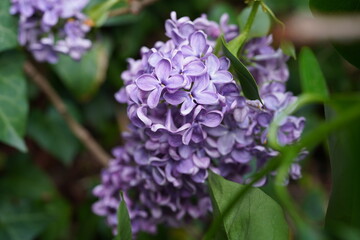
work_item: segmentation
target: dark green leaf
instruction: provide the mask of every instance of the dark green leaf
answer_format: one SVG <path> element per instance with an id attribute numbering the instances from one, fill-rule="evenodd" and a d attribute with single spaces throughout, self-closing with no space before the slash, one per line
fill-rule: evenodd
<path id="1" fill-rule="evenodd" d="M 238 200 L 236 204 L 230 212 L 225 218 L 223 222 L 223 234 L 214 239 L 229 240 L 246 240 L 271 239 L 284 240 L 289 238 L 288 224 L 287 223 L 282 208 L 271 198 L 258 188 L 251 188 L 242 198 Z M 242 185 L 226 180 L 220 176 L 210 172 L 209 180 L 209 184 L 215 216 L 216 217 L 222 214 L 236 193 L 240 191 L 245 187 Z"/>
<path id="2" fill-rule="evenodd" d="M 241 86 L 243 94 L 249 99 L 251 100 L 255 100 L 257 99 L 261 101 L 258 90 L 255 80 L 251 74 L 246 67 L 242 64 L 240 60 L 229 51 L 227 47 L 227 44 L 222 35 L 222 41 L 223 49 L 225 56 L 229 58 L 231 63 L 231 65 L 236 74 Z"/>
<path id="3" fill-rule="evenodd" d="M 118 222 L 117 231 L 118 232 L 117 235 L 116 240 L 132 240 L 132 234 L 130 217 L 128 211 L 123 195 L 121 194 L 122 201 L 120 201 L 120 202 L 117 213 Z"/>
<path id="4" fill-rule="evenodd" d="M 295 59 L 296 59 L 296 55 L 295 48 L 292 42 L 288 41 L 282 41 L 280 47 L 284 54 L 286 54 L 286 55 L 294 58 Z"/>
<path id="5" fill-rule="evenodd" d="M 80 143 L 70 130 L 60 115 L 56 110 L 52 108 L 44 114 L 42 111 L 36 110 L 32 110 L 29 120 L 28 135 L 33 139 L 43 148 L 63 162 L 65 164 L 69 165 L 72 161 L 78 152 L 80 148 Z"/>
<path id="6" fill-rule="evenodd" d="M 326 99 L 329 95 L 325 79 L 323 75 L 319 64 L 314 54 L 310 49 L 305 47 L 301 50 L 299 58 L 299 62 L 300 76 L 303 92 L 308 93 L 316 94 Z"/>
<path id="7" fill-rule="evenodd" d="M 259 37 L 265 36 L 269 33 L 271 26 L 271 20 L 268 14 L 266 13 L 261 9 L 259 9 L 256 14 L 255 19 L 251 27 L 248 38 Z M 247 7 L 242 11 L 238 17 L 238 21 L 240 26 L 240 29 L 244 29 L 245 27 L 246 22 L 249 17 L 252 8 L 251 7 Z"/>
<path id="8" fill-rule="evenodd" d="M 358 184 L 360 181 L 360 175 L 358 170 L 360 169 L 359 153 L 360 139 L 360 125 L 354 121 L 353 124 L 348 124 L 347 127 L 342 129 L 331 135 L 329 142 L 330 157 L 332 172 L 332 190 L 326 216 L 325 229 L 341 238 L 342 236 L 341 232 L 345 231 L 346 228 L 350 228 L 355 230 L 360 231 L 360 185 Z M 343 116 L 343 112 L 354 105 L 353 99 L 349 101 L 338 101 L 335 111 L 326 107 L 326 117 L 328 121 L 337 117 Z"/>
<path id="9" fill-rule="evenodd" d="M 0 177 L 0 239 L 18 240 L 33 239 L 41 234 L 43 240 L 52 239 L 67 239 L 67 232 L 70 221 L 70 209 L 68 203 L 58 194 L 51 181 L 41 170 L 35 167 L 29 159 L 21 155 L 21 157 L 13 157 L 9 158 L 6 164 L 5 172 Z M 10 233 L 12 238 L 8 237 Z"/>
<path id="10" fill-rule="evenodd" d="M 313 12 L 316 13 L 318 12 L 324 14 L 360 14 L 360 0 L 348 0 L 344 1 L 332 0 L 310 0 L 310 7 Z M 359 41 L 352 43 L 334 43 L 336 50 L 348 61 L 355 66 L 360 69 L 360 55 L 358 54 L 360 50 L 360 42 Z"/>
<path id="11" fill-rule="evenodd" d="M 13 240 L 30 240 L 37 236 L 46 226 L 48 224 L 49 218 L 47 215 L 42 212 L 32 210 L 28 205 L 21 202 L 12 202 L 11 199 L 2 198 L 0 201 L 0 239 Z"/>
<path id="12" fill-rule="evenodd" d="M 16 47 L 18 45 L 17 40 L 17 23 L 16 18 L 9 13 L 10 7 L 10 1 L 8 0 L 3 0 L 1 1 L 0 2 L 0 52 L 9 49 Z"/>
<path id="13" fill-rule="evenodd" d="M 77 62 L 73 60 L 68 56 L 63 55 L 59 58 L 59 62 L 54 66 L 55 71 L 56 71 L 66 86 L 77 98 L 81 100 L 85 100 L 89 98 L 96 93 L 99 87 L 105 79 L 108 66 L 108 61 L 111 49 L 111 42 L 107 39 L 102 39 L 102 41 L 95 42 L 90 52 L 84 55 L 81 61 Z"/>
<path id="14" fill-rule="evenodd" d="M 24 59 L 23 56 L 16 52 L 5 52 L 0 54 L 0 141 L 4 142 L 16 148 L 21 151 L 28 151 L 22 138 L 24 134 L 27 117 L 28 108 L 28 104 L 26 96 L 26 83 L 22 69 Z"/>

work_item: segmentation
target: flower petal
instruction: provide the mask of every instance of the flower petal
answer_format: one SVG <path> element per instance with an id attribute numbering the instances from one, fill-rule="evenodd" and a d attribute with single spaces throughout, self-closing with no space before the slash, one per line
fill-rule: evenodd
<path id="1" fill-rule="evenodd" d="M 164 98 L 166 101 L 168 103 L 172 105 L 178 105 L 185 101 L 187 97 L 188 98 L 189 98 L 188 93 L 182 90 L 179 90 L 173 93 L 165 92 L 164 94 Z"/>
<path id="2" fill-rule="evenodd" d="M 193 61 L 189 63 L 184 67 L 184 74 L 185 74 L 189 76 L 199 76 L 203 74 L 206 68 L 204 64 L 200 61 Z"/>
<path id="3" fill-rule="evenodd" d="M 167 59 L 163 59 L 158 62 L 158 63 L 155 67 L 155 74 L 160 81 L 163 82 L 163 81 L 168 79 L 170 75 L 171 68 L 171 64 L 169 60 Z"/>
<path id="4" fill-rule="evenodd" d="M 211 128 L 219 126 L 223 118 L 223 114 L 219 111 L 211 111 L 207 113 L 206 113 L 202 120 L 201 124 Z"/>
<path id="5" fill-rule="evenodd" d="M 205 34 L 201 31 L 198 31 L 194 33 L 190 36 L 190 45 L 192 48 L 196 56 L 200 57 L 201 55 L 204 51 L 207 46 L 206 42 L 206 38 Z"/>
<path id="6" fill-rule="evenodd" d="M 215 83 L 222 84 L 231 82 L 233 79 L 233 78 L 230 72 L 226 71 L 219 71 L 215 73 L 216 74 L 211 75 L 211 81 Z"/>
<path id="7" fill-rule="evenodd" d="M 232 150 L 233 147 L 235 143 L 235 138 L 234 134 L 230 133 L 219 138 L 217 142 L 218 144 L 218 148 L 219 152 L 223 155 L 225 155 L 229 154 Z"/>
<path id="8" fill-rule="evenodd" d="M 147 102 L 148 106 L 152 109 L 156 107 L 158 105 L 163 88 L 159 86 L 160 87 L 158 87 L 151 92 L 148 97 Z"/>
<path id="9" fill-rule="evenodd" d="M 188 98 L 187 97 L 181 106 L 180 111 L 180 113 L 184 116 L 185 116 L 189 114 L 194 108 L 196 105 L 193 100 L 189 97 Z"/>
<path id="10" fill-rule="evenodd" d="M 210 54 L 207 58 L 206 60 L 206 64 L 208 71 L 209 74 L 212 75 L 216 73 L 219 69 L 220 65 L 220 61 L 219 60 L 214 54 Z"/>
<path id="11" fill-rule="evenodd" d="M 166 88 L 170 89 L 175 90 L 179 89 L 185 86 L 186 84 L 185 78 L 182 75 L 178 74 L 173 76 L 165 80 L 163 80 L 163 82 L 166 86 Z"/>
<path id="12" fill-rule="evenodd" d="M 135 80 L 135 82 L 138 88 L 144 91 L 151 91 L 155 89 L 159 84 L 159 82 L 156 78 L 149 74 L 144 74 L 140 76 Z"/>

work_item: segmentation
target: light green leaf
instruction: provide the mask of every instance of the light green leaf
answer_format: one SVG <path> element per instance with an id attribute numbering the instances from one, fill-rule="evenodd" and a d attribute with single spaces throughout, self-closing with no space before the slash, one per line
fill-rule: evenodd
<path id="1" fill-rule="evenodd" d="M 30 114 L 28 130 L 28 135 L 33 139 L 43 148 L 60 160 L 65 164 L 68 165 L 73 161 L 75 156 L 78 152 L 80 148 L 80 143 L 70 130 L 59 113 L 52 108 L 50 108 L 47 112 L 43 113 L 44 112 L 34 109 Z"/>
<path id="2" fill-rule="evenodd" d="M 223 220 L 222 230 L 223 234 L 218 235 L 215 239 L 228 240 L 246 240 L 271 239 L 284 240 L 289 238 L 289 233 L 288 226 L 282 208 L 271 198 L 258 188 L 251 188 L 235 205 Z M 244 188 L 244 186 L 227 180 L 220 176 L 211 172 L 209 176 L 209 186 L 214 210 L 215 218 L 221 216 L 234 196 L 235 195 Z"/>
<path id="3" fill-rule="evenodd" d="M 269 33 L 271 26 L 271 20 L 268 14 L 264 12 L 265 11 L 259 9 L 256 13 L 254 22 L 253 23 L 249 32 L 248 38 L 259 37 L 265 36 Z M 240 30 L 244 29 L 248 18 L 249 18 L 250 13 L 252 8 L 250 7 L 246 7 L 240 14 L 238 17 L 239 27 L 240 25 Z"/>
<path id="4" fill-rule="evenodd" d="M 299 67 L 301 83 L 303 92 L 307 93 L 316 94 L 326 99 L 329 95 L 325 79 L 323 75 L 319 64 L 314 54 L 310 49 L 305 47 L 301 50 L 299 58 Z"/>
<path id="5" fill-rule="evenodd" d="M 92 97 L 97 91 L 100 85 L 104 82 L 108 66 L 109 57 L 111 50 L 112 45 L 109 39 L 104 38 L 100 41 L 95 42 L 92 48 L 88 53 L 84 55 L 81 61 L 76 62 L 69 57 L 64 55 L 60 56 L 59 61 L 56 65 L 53 65 L 54 69 L 58 74 L 60 78 L 68 89 L 80 100 L 86 100 Z"/>
<path id="6" fill-rule="evenodd" d="M 230 52 L 225 41 L 224 37 L 222 35 L 222 42 L 224 54 L 226 57 L 230 59 L 231 65 L 237 76 L 237 78 L 240 83 L 242 90 L 242 91 L 247 98 L 251 100 L 255 100 L 257 99 L 261 101 L 261 100 L 255 80 L 251 74 L 247 69 L 241 62 L 241 61 Z"/>
<path id="7" fill-rule="evenodd" d="M 109 10 L 116 4 L 122 1 L 123 0 L 105 0 L 107 1 L 103 1 L 96 4 L 89 9 L 87 10 L 87 14 L 90 18 L 95 24 L 95 26 L 99 27 L 103 25 L 106 21 L 108 17 Z"/>
<path id="8" fill-rule="evenodd" d="M 282 41 L 280 45 L 280 47 L 283 53 L 287 55 L 287 56 L 294 57 L 292 58 L 296 59 L 296 53 L 295 48 L 292 42 L 288 41 Z"/>
<path id="9" fill-rule="evenodd" d="M 26 83 L 22 69 L 24 60 L 23 56 L 16 52 L 5 52 L 0 54 L 0 141 L 1 141 L 14 147 L 23 152 L 28 151 L 22 138 L 24 134 L 28 110 L 28 104 L 26 96 Z"/>
<path id="10" fill-rule="evenodd" d="M 117 231 L 118 232 L 117 235 L 116 240 L 132 240 L 132 234 L 130 217 L 128 211 L 124 198 L 122 193 L 121 196 L 122 200 L 120 202 L 117 213 L 118 222 Z"/>
<path id="11" fill-rule="evenodd" d="M 17 36 L 17 24 L 16 17 L 12 16 L 9 12 L 10 8 L 10 0 L 3 0 L 1 1 L 0 2 L 0 52 L 9 49 L 16 47 L 18 45 Z"/>

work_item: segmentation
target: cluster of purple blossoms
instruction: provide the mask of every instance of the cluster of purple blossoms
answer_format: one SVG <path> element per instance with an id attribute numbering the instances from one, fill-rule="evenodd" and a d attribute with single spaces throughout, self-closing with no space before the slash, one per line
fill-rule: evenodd
<path id="1" fill-rule="evenodd" d="M 19 23 L 19 30 L 18 39 L 20 44 L 27 47 L 32 53 L 36 60 L 42 62 L 57 63 L 59 53 L 67 54 L 75 60 L 79 60 L 82 56 L 91 46 L 91 41 L 85 38 L 86 33 L 90 31 L 91 21 L 81 12 L 88 2 L 88 0 L 79 0 L 75 1 L 69 0 L 11 0 L 12 5 L 10 9 L 11 14 L 17 14 L 20 16 Z"/>
<path id="2" fill-rule="evenodd" d="M 166 42 L 157 42 L 153 48 L 142 47 L 140 60 L 129 59 L 129 69 L 123 72 L 124 87 L 115 95 L 118 102 L 128 104 L 127 112 L 131 122 L 129 132 L 124 134 L 126 144 L 114 150 L 114 158 L 107 169 L 102 172 L 102 183 L 94 189 L 94 195 L 100 199 L 93 205 L 93 210 L 96 214 L 107 217 L 108 224 L 116 231 L 117 220 L 116 213 L 120 200 L 120 191 L 124 192 L 124 197 L 128 207 L 134 234 L 140 231 L 155 232 L 158 224 L 165 223 L 176 227 L 191 219 L 205 218 L 212 209 L 205 182 L 208 176 L 208 170 L 212 170 L 230 180 L 240 183 L 247 183 L 251 177 L 251 173 L 255 172 L 278 153 L 266 145 L 269 125 L 275 115 L 296 99 L 290 92 L 286 92 L 285 85 L 289 74 L 286 63 L 287 59 L 282 52 L 271 47 L 271 36 L 251 40 L 245 45 L 242 56 L 249 63 L 248 67 L 257 80 L 263 105 L 258 101 L 247 100 L 241 93 L 241 88 L 235 81 L 229 70 L 229 59 L 212 54 L 217 37 L 223 34 L 228 41 L 239 35 L 238 27 L 228 24 L 228 15 L 223 15 L 219 24 L 208 20 L 205 14 L 192 22 L 188 17 L 177 18 L 174 12 L 165 24 L 166 34 L 170 39 Z M 278 136 L 280 144 L 291 144 L 299 138 L 304 126 L 304 118 L 289 116 L 282 123 L 279 129 Z M 288 173 L 291 178 L 296 179 L 302 175 L 296 159 Z M 266 183 L 270 175 L 255 184 L 260 186 Z"/>

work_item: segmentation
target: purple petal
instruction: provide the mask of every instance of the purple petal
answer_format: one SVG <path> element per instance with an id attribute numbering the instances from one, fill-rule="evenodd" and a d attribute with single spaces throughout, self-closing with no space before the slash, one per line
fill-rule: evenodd
<path id="1" fill-rule="evenodd" d="M 189 97 L 188 98 L 187 97 L 181 106 L 180 111 L 180 113 L 184 116 L 185 116 L 189 114 L 194 108 L 196 105 L 193 100 Z"/>
<path id="2" fill-rule="evenodd" d="M 189 76 L 199 76 L 203 74 L 206 68 L 204 64 L 200 61 L 193 61 L 189 63 L 184 67 L 184 74 L 185 74 Z"/>
<path id="3" fill-rule="evenodd" d="M 190 45 L 192 48 L 196 56 L 200 57 L 201 55 L 204 51 L 207 46 L 206 41 L 206 37 L 204 33 L 200 31 L 196 31 L 198 32 L 193 33 L 190 38 Z"/>
<path id="4" fill-rule="evenodd" d="M 230 153 L 231 152 L 235 142 L 235 138 L 234 134 L 230 133 L 219 138 L 217 142 L 218 144 L 218 148 L 219 152 L 223 155 L 226 155 Z"/>
<path id="5" fill-rule="evenodd" d="M 157 167 L 154 167 L 152 170 L 152 175 L 156 183 L 160 185 L 161 186 L 165 184 L 166 182 L 166 180 L 164 171 Z"/>
<path id="6" fill-rule="evenodd" d="M 156 107 L 158 105 L 163 88 L 159 86 L 160 87 L 158 87 L 151 92 L 148 97 L 147 102 L 148 106 L 152 109 Z"/>
<path id="7" fill-rule="evenodd" d="M 149 74 L 144 74 L 142 75 L 136 79 L 135 84 L 136 82 L 137 87 L 144 91 L 151 91 L 158 87 L 159 85 L 159 81 L 151 75 Z"/>
<path id="8" fill-rule="evenodd" d="M 194 154 L 192 159 L 193 159 L 194 164 L 198 167 L 204 169 L 208 168 L 210 164 L 210 159 L 207 157 L 200 157 L 196 155 L 198 154 Z"/>
<path id="9" fill-rule="evenodd" d="M 183 134 L 182 138 L 182 142 L 186 145 L 188 145 L 190 142 L 192 137 L 193 129 L 192 127 L 188 128 Z"/>
<path id="10" fill-rule="evenodd" d="M 195 174 L 198 170 L 198 168 L 196 167 L 191 159 L 184 159 L 186 160 L 181 160 L 177 166 L 176 169 L 179 173 L 186 174 L 191 174 L 191 175 Z"/>
<path id="11" fill-rule="evenodd" d="M 134 159 L 137 164 L 142 165 L 147 165 L 149 162 L 149 154 L 142 148 L 138 149 L 134 152 Z"/>
<path id="12" fill-rule="evenodd" d="M 216 93 L 208 91 L 204 91 L 202 92 L 198 92 L 195 94 L 194 92 L 194 97 L 199 104 L 209 104 L 209 105 L 218 103 L 218 95 Z"/>
<path id="13" fill-rule="evenodd" d="M 220 61 L 219 60 L 214 54 L 210 54 L 206 60 L 206 67 L 207 65 L 208 72 L 210 75 L 214 75 L 219 69 L 220 65 Z"/>
<path id="14" fill-rule="evenodd" d="M 171 65 L 170 61 L 166 59 L 161 59 L 155 67 L 155 74 L 161 82 L 168 79 L 169 78 L 171 69 Z"/>
<path id="15" fill-rule="evenodd" d="M 222 84 L 231 82 L 233 79 L 231 73 L 227 71 L 219 71 L 215 73 L 216 74 L 211 75 L 211 80 L 215 83 Z"/>
<path id="16" fill-rule="evenodd" d="M 171 77 L 163 81 L 163 82 L 166 86 L 166 88 L 176 90 L 185 86 L 186 84 L 186 82 L 183 76 L 178 74 L 178 75 L 171 76 Z"/>
<path id="17" fill-rule="evenodd" d="M 166 101 L 167 102 L 172 105 L 178 105 L 185 101 L 187 97 L 188 98 L 189 98 L 188 93 L 182 90 L 180 90 L 173 93 L 165 92 L 164 94 L 164 98 Z"/>
<path id="18" fill-rule="evenodd" d="M 209 127 L 215 127 L 219 126 L 223 118 L 223 116 L 221 112 L 219 111 L 213 111 L 206 113 L 201 123 L 201 124 L 206 126 Z"/>
<path id="19" fill-rule="evenodd" d="M 136 112 L 139 119 L 147 126 L 151 126 L 152 122 L 151 119 L 150 119 L 146 116 L 147 112 L 146 108 L 144 107 L 139 107 Z"/>
<path id="20" fill-rule="evenodd" d="M 234 160 L 235 161 L 241 163 L 247 163 L 252 159 L 252 155 L 248 151 L 244 150 L 233 150 L 231 153 L 231 155 Z"/>

